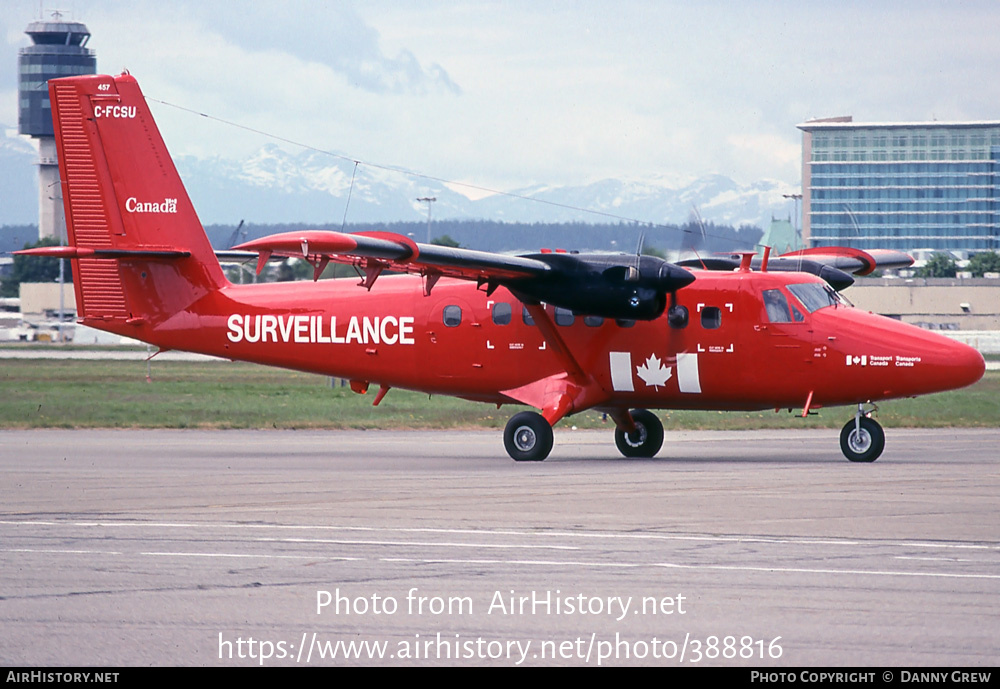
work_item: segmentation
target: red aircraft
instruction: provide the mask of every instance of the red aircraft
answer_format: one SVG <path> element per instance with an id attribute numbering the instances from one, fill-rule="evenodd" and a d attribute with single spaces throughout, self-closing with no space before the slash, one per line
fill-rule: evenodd
<path id="1" fill-rule="evenodd" d="M 378 384 L 376 406 L 393 386 L 503 405 L 520 404 L 542 410 L 515 413 L 503 432 L 506 449 L 514 460 L 544 460 L 553 446 L 553 425 L 566 416 L 589 409 L 605 412 L 614 420 L 616 445 L 626 457 L 652 457 L 662 448 L 663 425 L 647 408 L 729 410 L 800 409 L 803 416 L 826 405 L 856 405 L 856 411 L 841 433 L 841 449 L 851 461 L 873 462 L 884 449 L 884 432 L 871 416 L 872 402 L 959 388 L 980 380 L 986 364 L 977 350 L 932 333 L 851 307 L 838 293 L 857 274 L 912 261 L 903 254 L 832 248 L 813 249 L 768 260 L 742 256 L 674 264 L 649 256 L 547 252 L 516 256 L 419 244 L 399 234 L 302 231 L 260 238 L 235 247 L 237 256 L 258 258 L 258 269 L 271 257 L 297 257 L 312 262 L 317 278 L 329 261 L 353 265 L 361 279 L 241 285 L 227 281 L 133 76 L 75 76 L 49 81 L 70 245 L 19 252 L 72 259 L 79 323 L 156 345 L 350 379 L 356 393 Z"/>

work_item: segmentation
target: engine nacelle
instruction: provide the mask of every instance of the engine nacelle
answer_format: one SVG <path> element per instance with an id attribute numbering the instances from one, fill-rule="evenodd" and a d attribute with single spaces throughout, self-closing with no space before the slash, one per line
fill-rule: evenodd
<path id="1" fill-rule="evenodd" d="M 533 285 L 531 289 L 512 288 L 519 299 L 526 302 L 542 302 L 570 310 L 577 315 L 592 315 L 615 319 L 652 320 L 659 317 L 664 312 L 668 297 L 648 288 L 616 286 L 612 288 L 605 287 L 601 288 L 585 282 L 574 284 Z"/>
<path id="2" fill-rule="evenodd" d="M 536 278 L 517 281 L 508 285 L 522 301 L 542 302 L 568 309 L 579 315 L 592 315 L 616 319 L 653 320 L 662 315 L 669 301 L 668 294 L 692 282 L 695 278 L 691 273 L 662 259 L 648 256 L 608 255 L 538 254 L 530 257 L 549 263 L 558 273 L 558 279 Z"/>

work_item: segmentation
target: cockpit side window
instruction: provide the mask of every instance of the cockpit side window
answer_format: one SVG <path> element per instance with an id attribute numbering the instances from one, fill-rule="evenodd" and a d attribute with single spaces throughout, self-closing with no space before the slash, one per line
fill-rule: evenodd
<path id="1" fill-rule="evenodd" d="M 791 322 L 789 307 L 786 297 L 777 289 L 763 290 L 762 295 L 768 319 L 772 323 L 786 323 Z"/>
<path id="2" fill-rule="evenodd" d="M 841 296 L 828 285 L 819 283 L 800 283 L 787 285 L 788 290 L 795 296 L 810 313 L 827 306 L 842 305 L 846 304 Z"/>

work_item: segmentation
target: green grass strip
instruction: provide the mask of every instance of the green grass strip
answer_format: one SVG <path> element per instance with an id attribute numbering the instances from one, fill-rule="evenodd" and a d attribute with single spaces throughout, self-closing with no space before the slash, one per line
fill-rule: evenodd
<path id="1" fill-rule="evenodd" d="M 146 363 L 141 361 L 29 360 L 0 359 L 0 428 L 68 428 L 369 429 L 501 428 L 518 407 L 509 405 L 498 411 L 495 406 L 401 390 L 392 390 L 378 407 L 371 407 L 375 389 L 364 396 L 355 394 L 347 387 L 331 386 L 330 378 L 244 363 L 152 361 L 152 382 L 146 382 Z M 887 427 L 1000 427 L 1000 372 L 990 371 L 979 383 L 966 389 L 913 399 L 880 402 L 877 417 Z M 851 408 L 830 408 L 806 419 L 797 417 L 801 409 L 786 412 L 710 412 L 663 410 L 657 412 L 667 429 L 734 429 L 840 427 L 852 416 Z M 567 418 L 559 424 L 585 428 L 610 428 L 612 423 L 593 411 Z"/>

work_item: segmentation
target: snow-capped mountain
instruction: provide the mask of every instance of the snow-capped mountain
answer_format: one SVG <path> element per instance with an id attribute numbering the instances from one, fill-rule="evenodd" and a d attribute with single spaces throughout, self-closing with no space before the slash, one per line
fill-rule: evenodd
<path id="1" fill-rule="evenodd" d="M 449 188 L 442 182 L 387 167 L 376 167 L 314 151 L 290 153 L 276 145 L 267 145 L 245 159 L 177 157 L 176 163 L 203 223 L 236 224 L 242 219 L 254 223 L 323 223 L 336 230 L 345 219 L 348 224 L 425 220 L 428 206 L 417 198 L 436 197 L 432 210 L 433 219 L 481 219 L 521 223 L 554 222 L 608 223 L 623 219 L 654 223 L 685 223 L 697 213 L 707 222 L 737 226 L 748 223 L 766 228 L 772 216 L 787 217 L 793 210 L 782 194 L 798 190 L 785 183 L 768 179 L 743 186 L 721 174 L 693 177 L 666 176 L 626 180 L 608 179 L 581 186 L 534 186 L 473 201 Z M 37 222 L 37 176 L 34 147 L 7 127 L 8 135 L 0 140 L 0 225 Z"/>
<path id="2" fill-rule="evenodd" d="M 617 180 L 609 179 L 578 187 L 550 187 L 522 190 L 518 194 L 541 200 L 548 204 L 523 203 L 514 210 L 511 198 L 493 197 L 479 201 L 479 212 L 489 209 L 482 217 L 495 217 L 526 222 L 542 221 L 559 222 L 574 220 L 593 222 L 614 221 L 615 216 L 652 223 L 683 223 L 697 216 L 714 223 L 736 226 L 748 224 L 766 228 L 773 216 L 786 216 L 793 210 L 781 194 L 793 192 L 791 185 L 772 180 L 761 181 L 750 185 L 741 185 L 720 173 L 688 179 Z M 565 206 L 580 207 L 612 216 L 606 217 L 569 210 Z"/>
<path id="3" fill-rule="evenodd" d="M 16 127 L 0 124 L 0 225 L 6 224 L 10 225 L 34 223 L 38 223 L 38 185 L 37 152 L 28 139 L 19 135 Z"/>
<path id="4" fill-rule="evenodd" d="M 431 195 L 438 197 L 433 209 L 435 217 L 444 212 L 449 217 L 465 217 L 462 210 L 469 200 L 436 183 L 428 184 L 397 171 L 359 165 L 356 170 L 353 162 L 310 151 L 295 155 L 269 144 L 244 160 L 177 158 L 176 163 L 201 218 L 207 223 L 234 223 L 242 219 L 257 223 L 298 222 L 340 224 L 346 218 L 348 223 L 416 220 L 426 216 L 426 205 L 415 200 L 419 197 Z"/>

